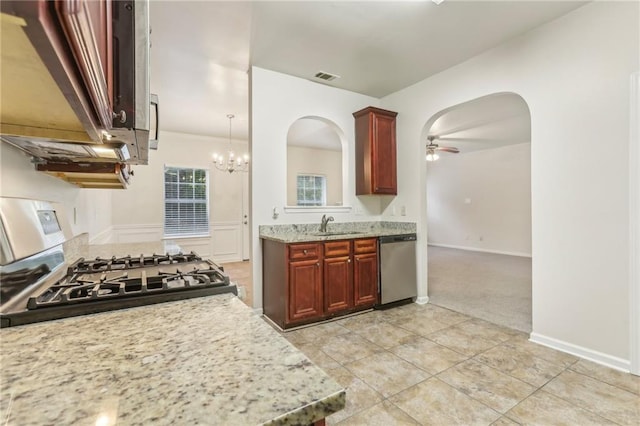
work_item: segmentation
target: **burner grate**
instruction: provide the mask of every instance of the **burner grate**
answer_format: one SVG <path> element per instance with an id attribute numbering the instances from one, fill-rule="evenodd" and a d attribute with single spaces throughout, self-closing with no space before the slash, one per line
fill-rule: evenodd
<path id="1" fill-rule="evenodd" d="M 178 264 L 201 261 L 202 260 L 196 253 L 192 252 L 187 254 L 181 253 L 173 255 L 167 253 L 162 255 L 154 254 L 149 256 L 141 255 L 137 257 L 128 256 L 118 257 L 114 256 L 108 259 L 98 257 L 93 260 L 86 260 L 82 257 L 68 268 L 68 275 L 80 273 L 92 273 L 119 270 L 126 270 L 145 267 Z"/>

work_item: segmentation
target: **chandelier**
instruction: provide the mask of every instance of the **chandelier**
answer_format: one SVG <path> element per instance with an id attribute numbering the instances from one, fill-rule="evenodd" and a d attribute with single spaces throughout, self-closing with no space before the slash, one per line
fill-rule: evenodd
<path id="1" fill-rule="evenodd" d="M 249 156 L 246 154 L 241 157 L 234 154 L 232 147 L 232 120 L 235 116 L 232 114 L 228 114 L 227 117 L 229 120 L 229 148 L 226 159 L 223 155 L 213 154 L 213 161 L 215 168 L 221 171 L 225 171 L 232 174 L 235 171 L 247 172 L 249 165 Z"/>

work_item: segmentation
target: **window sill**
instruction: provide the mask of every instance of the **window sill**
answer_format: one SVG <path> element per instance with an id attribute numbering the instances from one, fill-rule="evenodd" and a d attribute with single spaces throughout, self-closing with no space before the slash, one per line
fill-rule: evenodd
<path id="1" fill-rule="evenodd" d="M 164 234 L 162 240 L 170 240 L 187 239 L 208 238 L 212 237 L 211 236 L 210 234 L 189 234 L 185 235 L 181 234 Z"/>
<path id="2" fill-rule="evenodd" d="M 349 213 L 353 207 L 350 206 L 284 206 L 284 212 L 287 213 L 344 213 Z"/>

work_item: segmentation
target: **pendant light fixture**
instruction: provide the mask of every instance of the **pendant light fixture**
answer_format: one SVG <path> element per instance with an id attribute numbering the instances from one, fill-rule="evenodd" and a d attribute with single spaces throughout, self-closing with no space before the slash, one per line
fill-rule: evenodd
<path id="1" fill-rule="evenodd" d="M 236 156 L 232 148 L 232 121 L 235 116 L 232 114 L 228 114 L 227 117 L 229 120 L 229 148 L 226 159 L 223 155 L 213 154 L 213 162 L 216 169 L 224 172 L 232 173 L 235 171 L 247 172 L 249 167 L 249 158 L 246 153 L 242 157 Z"/>

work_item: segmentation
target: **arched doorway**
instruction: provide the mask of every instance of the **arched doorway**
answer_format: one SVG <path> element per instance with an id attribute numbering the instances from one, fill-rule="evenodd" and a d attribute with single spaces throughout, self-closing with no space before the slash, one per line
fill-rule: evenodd
<path id="1" fill-rule="evenodd" d="M 531 151 L 531 124 L 529 108 L 521 96 L 511 93 L 499 93 L 486 96 L 448 108 L 434 115 L 423 128 L 424 140 L 433 140 L 433 145 L 426 146 L 428 163 L 426 183 L 427 201 L 428 267 L 429 298 L 432 303 L 505 326 L 527 332 L 531 331 Z"/>

